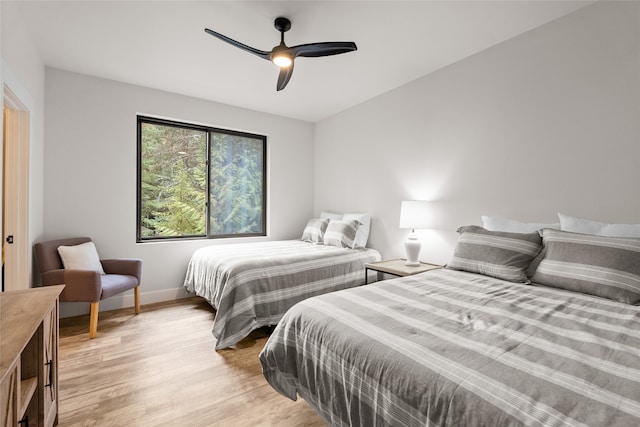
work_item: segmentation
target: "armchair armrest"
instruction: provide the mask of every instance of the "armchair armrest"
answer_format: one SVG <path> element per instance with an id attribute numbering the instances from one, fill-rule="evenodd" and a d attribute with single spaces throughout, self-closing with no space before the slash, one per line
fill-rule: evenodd
<path id="1" fill-rule="evenodd" d="M 60 301 L 73 302 L 71 301 L 82 302 L 96 302 L 100 300 L 102 292 L 101 275 L 97 271 L 85 270 L 81 270 L 65 269 L 64 272 L 64 284 L 66 285 L 61 295 Z"/>
<path id="2" fill-rule="evenodd" d="M 42 276 L 42 286 L 56 285 L 65 283 L 64 279 L 64 275 L 65 269 L 53 269 L 55 270 L 50 270 L 42 273 L 41 278 Z"/>
<path id="3" fill-rule="evenodd" d="M 142 270 L 142 260 L 135 258 L 120 258 L 116 259 L 105 259 L 101 261 L 105 273 L 110 274 L 130 275 L 136 277 L 139 283 L 141 282 Z"/>

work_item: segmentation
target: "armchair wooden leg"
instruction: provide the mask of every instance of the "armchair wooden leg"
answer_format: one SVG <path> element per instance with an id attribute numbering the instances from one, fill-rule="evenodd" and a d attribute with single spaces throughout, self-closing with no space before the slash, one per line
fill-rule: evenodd
<path id="1" fill-rule="evenodd" d="M 139 286 L 138 286 L 134 288 L 134 292 L 135 308 L 135 313 L 136 315 L 139 314 L 140 310 L 140 290 Z"/>
<path id="2" fill-rule="evenodd" d="M 93 339 L 97 334 L 98 313 L 99 311 L 99 302 L 91 302 L 90 315 L 90 338 Z"/>

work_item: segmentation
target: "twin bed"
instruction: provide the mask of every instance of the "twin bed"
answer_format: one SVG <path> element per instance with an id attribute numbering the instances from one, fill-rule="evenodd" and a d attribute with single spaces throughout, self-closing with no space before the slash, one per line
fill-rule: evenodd
<path id="1" fill-rule="evenodd" d="M 457 248 L 447 268 L 310 298 L 298 303 L 281 319 L 259 357 L 267 380 L 280 393 L 292 399 L 302 396 L 329 425 L 376 426 L 640 426 L 640 306 L 640 239 L 602 236 L 550 229 L 537 233 L 494 232 L 480 227 L 462 227 Z M 532 276 L 530 266 L 537 266 Z"/>
<path id="2" fill-rule="evenodd" d="M 365 284 L 365 264 L 381 260 L 380 252 L 366 247 L 370 218 L 364 214 L 329 214 L 333 217 L 310 220 L 300 240 L 276 241 L 241 244 L 210 246 L 195 251 L 189 263 L 184 283 L 186 289 L 207 300 L 216 310 L 212 334 L 217 338 L 216 350 L 233 347 L 255 329 L 277 324 L 286 311 L 296 303 L 310 297 Z"/>

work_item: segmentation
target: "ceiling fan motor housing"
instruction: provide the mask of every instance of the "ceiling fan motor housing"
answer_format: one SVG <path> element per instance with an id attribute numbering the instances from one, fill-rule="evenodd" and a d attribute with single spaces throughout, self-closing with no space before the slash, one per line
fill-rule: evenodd
<path id="1" fill-rule="evenodd" d="M 291 29 L 291 24 L 290 20 L 284 17 L 277 17 L 274 22 L 274 25 L 276 29 L 280 32 L 285 32 Z"/>

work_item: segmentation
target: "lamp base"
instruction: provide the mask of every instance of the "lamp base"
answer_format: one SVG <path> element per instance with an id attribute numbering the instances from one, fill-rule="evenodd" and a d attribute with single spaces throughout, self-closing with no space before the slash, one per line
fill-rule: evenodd
<path id="1" fill-rule="evenodd" d="M 421 244 L 413 232 L 408 238 L 405 243 L 405 247 L 407 258 L 405 264 L 407 266 L 420 266 L 419 258 L 419 254 L 421 250 Z"/>

